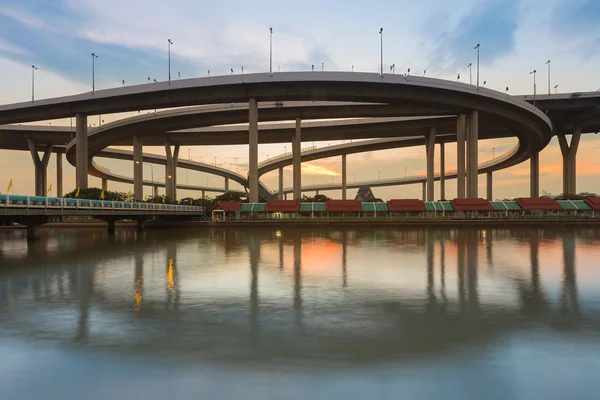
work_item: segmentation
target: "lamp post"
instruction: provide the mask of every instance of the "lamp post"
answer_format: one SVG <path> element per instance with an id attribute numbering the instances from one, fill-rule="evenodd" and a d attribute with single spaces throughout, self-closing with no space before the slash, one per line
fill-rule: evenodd
<path id="1" fill-rule="evenodd" d="M 92 91 L 94 94 L 95 90 L 95 59 L 99 57 L 95 53 L 91 53 L 92 59 L 92 85 L 93 83 Z"/>
<path id="2" fill-rule="evenodd" d="M 479 80 L 480 72 L 479 74 L 480 56 L 480 45 L 479 43 L 473 48 L 477 50 L 477 69 L 476 73 L 477 81 L 477 88 L 479 88 Z"/>
<path id="3" fill-rule="evenodd" d="M 496 147 L 492 148 L 493 152 L 493 161 L 495 161 L 495 148 Z"/>
<path id="4" fill-rule="evenodd" d="M 269 28 L 270 34 L 270 67 L 269 71 L 270 77 L 272 74 L 272 37 L 273 31 L 272 27 Z"/>
<path id="5" fill-rule="evenodd" d="M 534 82 L 533 87 L 534 91 L 533 98 L 533 104 L 535 107 L 536 103 L 536 73 L 537 71 L 535 69 L 529 73 L 530 75 L 533 74 L 533 80 Z"/>
<path id="6" fill-rule="evenodd" d="M 34 102 L 34 71 L 38 69 L 38 68 L 33 65 L 31 66 L 32 68 L 32 102 Z"/>
<path id="7" fill-rule="evenodd" d="M 381 62 L 380 75 L 383 76 L 383 33 L 383 28 L 380 28 L 379 35 L 380 33 L 380 54 Z"/>
<path id="8" fill-rule="evenodd" d="M 143 165 L 145 166 L 149 166 L 151 169 L 151 178 L 153 184 L 154 182 L 153 166 L 152 164 L 148 164 L 144 163 Z M 139 164 L 139 161 L 136 161 L 137 164 Z"/>
<path id="9" fill-rule="evenodd" d="M 322 73 L 324 70 L 324 64 L 322 61 Z"/>
<path id="10" fill-rule="evenodd" d="M 356 173 L 354 173 L 354 183 L 356 183 Z"/>
<path id="11" fill-rule="evenodd" d="M 378 170 L 378 179 L 380 182 L 380 170 Z"/>
<path id="12" fill-rule="evenodd" d="M 168 80 L 170 85 L 171 79 L 170 62 L 170 48 L 173 43 L 170 38 L 169 40 L 168 38 Z"/>
<path id="13" fill-rule="evenodd" d="M 469 73 L 470 79 L 469 83 L 472 84 L 472 63 L 469 63 L 467 67 L 469 68 Z"/>
<path id="14" fill-rule="evenodd" d="M 559 85 L 558 84 L 554 86 L 555 92 L 556 95 L 557 93 L 557 89 Z"/>
<path id="15" fill-rule="evenodd" d="M 550 73 L 550 64 L 551 60 L 548 60 L 546 63 L 546 64 L 548 67 L 548 95 L 552 94 L 551 93 L 550 90 L 551 86 Z"/>
<path id="16" fill-rule="evenodd" d="M 407 179 L 407 169 L 408 168 L 404 167 L 405 173 L 405 179 Z"/>

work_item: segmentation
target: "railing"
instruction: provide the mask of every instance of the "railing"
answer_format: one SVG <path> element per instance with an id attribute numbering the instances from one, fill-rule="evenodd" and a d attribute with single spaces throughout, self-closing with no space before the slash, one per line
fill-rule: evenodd
<path id="1" fill-rule="evenodd" d="M 53 209 L 65 209 L 69 210 L 86 209 L 90 210 L 94 209 L 110 211 L 115 210 L 148 211 L 173 212 L 180 212 L 201 213 L 205 212 L 205 208 L 198 206 L 136 202 L 116 201 L 94 200 L 70 198 L 64 198 L 33 196 L 11 195 L 0 195 L 0 208 L 33 208 L 38 209 L 42 208 Z"/>
<path id="2" fill-rule="evenodd" d="M 288 152 L 281 154 L 267 159 L 260 162 L 259 161 L 259 166 L 268 163 L 281 159 L 292 156 L 292 152 Z M 309 151 L 316 150 L 318 146 L 312 146 L 301 149 L 301 153 L 307 152 Z"/>

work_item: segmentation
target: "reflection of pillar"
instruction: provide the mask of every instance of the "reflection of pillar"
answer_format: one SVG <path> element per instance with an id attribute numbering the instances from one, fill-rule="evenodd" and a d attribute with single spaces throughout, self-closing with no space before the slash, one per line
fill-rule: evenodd
<path id="1" fill-rule="evenodd" d="M 283 175 L 283 167 L 280 167 L 279 170 L 279 189 L 278 194 L 279 200 L 283 200 L 284 196 L 283 191 L 284 178 Z"/>
<path id="2" fill-rule="evenodd" d="M 467 190 L 469 198 L 478 198 L 478 129 L 479 125 L 478 112 L 474 111 L 470 113 L 469 123 L 469 134 L 467 140 L 467 150 L 468 148 L 467 159 L 468 171 Z"/>
<path id="3" fill-rule="evenodd" d="M 280 237 L 279 244 L 279 259 L 280 269 L 283 269 L 284 265 L 284 250 L 283 241 Z"/>
<path id="4" fill-rule="evenodd" d="M 31 155 L 34 164 L 35 178 L 35 196 L 46 196 L 48 186 L 47 183 L 47 166 L 52 152 L 53 146 L 51 145 L 47 146 L 44 151 L 42 159 L 40 159 L 35 142 L 31 139 L 27 138 L 27 142 Z"/>
<path id="5" fill-rule="evenodd" d="M 477 313 L 479 309 L 478 288 L 478 270 L 477 272 L 478 264 L 478 231 L 468 231 L 467 250 L 467 267 L 468 289 L 468 299 L 470 311 L 471 314 Z"/>
<path id="6" fill-rule="evenodd" d="M 531 233 L 529 238 L 531 271 L 531 281 L 529 287 L 522 290 L 523 314 L 528 315 L 543 316 L 546 306 L 546 304 L 540 283 L 539 270 L 539 233 L 536 231 Z"/>
<path id="7" fill-rule="evenodd" d="M 573 132 L 570 145 L 569 144 L 564 134 L 560 133 L 557 135 L 563 159 L 563 194 L 576 194 L 576 156 L 581 135 L 581 126 L 577 126 Z"/>
<path id="8" fill-rule="evenodd" d="M 249 185 L 248 189 L 249 195 L 249 202 L 254 203 L 258 202 L 258 108 L 256 99 L 252 98 L 249 101 L 249 168 L 248 177 Z"/>
<path id="9" fill-rule="evenodd" d="M 87 124 L 87 115 L 76 114 L 76 187 L 79 188 L 84 189 L 88 188 L 88 147 Z"/>
<path id="10" fill-rule="evenodd" d="M 434 201 L 434 157 L 436 129 L 433 126 L 425 137 L 426 157 L 427 172 L 426 191 L 426 195 L 427 201 Z"/>
<path id="11" fill-rule="evenodd" d="M 295 311 L 296 324 L 298 328 L 302 322 L 302 301 L 301 292 L 302 288 L 301 265 L 301 261 L 302 243 L 300 237 L 294 237 L 293 249 L 294 271 L 294 298 L 293 307 Z"/>
<path id="12" fill-rule="evenodd" d="M 342 279 L 343 287 L 347 287 L 347 241 L 348 241 L 347 237 L 347 233 L 346 231 L 342 231 L 342 275 L 343 273 Z"/>
<path id="13" fill-rule="evenodd" d="M 457 257 L 458 288 L 459 299 L 460 309 L 463 314 L 466 310 L 466 303 L 465 280 L 465 249 L 464 232 L 460 231 L 456 231 Z"/>
<path id="14" fill-rule="evenodd" d="M 440 198 L 441 200 L 445 200 L 445 147 L 444 143 L 440 143 Z"/>
<path id="15" fill-rule="evenodd" d="M 343 154 L 342 157 L 342 199 L 346 201 L 347 195 L 347 187 L 347 183 L 346 162 L 346 154 Z"/>
<path id="16" fill-rule="evenodd" d="M 58 197 L 62 197 L 63 195 L 63 177 L 62 162 L 63 158 L 62 157 L 62 153 L 57 153 L 56 156 L 56 165 L 57 169 L 56 176 L 56 196 Z"/>
<path id="17" fill-rule="evenodd" d="M 166 281 L 166 292 L 167 296 L 166 301 L 166 309 L 179 309 L 180 291 L 178 284 L 177 257 L 177 243 L 175 240 L 171 240 L 166 244 L 167 267 L 165 279 Z"/>
<path id="18" fill-rule="evenodd" d="M 433 312 L 435 308 L 436 300 L 435 291 L 434 284 L 435 286 L 434 275 L 434 233 L 429 229 L 426 233 L 426 249 L 427 271 L 427 297 L 428 299 L 426 308 L 429 313 Z"/>
<path id="19" fill-rule="evenodd" d="M 492 253 L 493 245 L 492 231 L 493 230 L 489 229 L 485 231 L 486 237 L 486 253 L 487 257 L 488 267 L 491 268 L 493 267 L 493 251 Z"/>
<path id="20" fill-rule="evenodd" d="M 445 312 L 447 300 L 445 290 L 445 236 L 440 241 L 440 280 L 441 286 L 440 293 L 442 301 L 441 308 L 443 313 Z"/>
<path id="21" fill-rule="evenodd" d="M 296 122 L 295 133 L 292 139 L 292 147 L 293 169 L 293 200 L 299 200 L 301 197 L 301 119 L 297 117 Z"/>
<path id="22" fill-rule="evenodd" d="M 140 136 L 134 134 L 133 139 L 133 166 L 134 170 L 133 174 L 134 182 L 134 199 L 139 200 L 143 199 L 143 153 L 142 140 Z"/>
<path id="23" fill-rule="evenodd" d="M 250 313 L 251 335 L 252 341 L 258 340 L 259 328 L 259 313 L 258 280 L 260 253 L 260 243 L 259 239 L 251 236 L 249 246 L 250 269 L 251 273 L 250 294 Z"/>
<path id="24" fill-rule="evenodd" d="M 465 149 L 466 119 L 466 115 L 460 113 L 457 117 L 457 198 L 465 198 Z"/>
<path id="25" fill-rule="evenodd" d="M 575 266 L 575 251 L 576 241 L 575 234 L 572 232 L 562 234 L 564 267 L 563 272 L 563 287 L 561 295 L 561 306 L 563 315 L 571 314 L 578 317 L 580 313 L 578 298 L 578 293 Z"/>
<path id="26" fill-rule="evenodd" d="M 134 311 L 137 312 L 141 311 L 143 299 L 143 270 L 144 264 L 143 253 L 141 250 L 137 250 L 135 257 L 135 265 L 134 288 L 134 294 L 133 298 L 134 302 Z"/>
<path id="27" fill-rule="evenodd" d="M 539 197 L 539 152 L 534 150 L 531 151 L 530 166 L 530 197 L 534 198 Z"/>
<path id="28" fill-rule="evenodd" d="M 83 342 L 87 341 L 89 328 L 89 303 L 91 280 L 91 276 L 89 267 L 79 265 L 77 268 L 77 289 L 79 304 L 79 318 L 75 340 L 79 342 Z"/>

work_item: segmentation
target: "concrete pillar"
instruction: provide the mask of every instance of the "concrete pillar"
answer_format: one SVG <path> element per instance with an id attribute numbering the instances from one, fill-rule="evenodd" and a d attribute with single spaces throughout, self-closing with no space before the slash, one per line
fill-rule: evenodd
<path id="1" fill-rule="evenodd" d="M 427 195 L 426 186 L 426 182 L 423 182 L 422 185 L 422 199 L 423 201 L 427 201 Z"/>
<path id="2" fill-rule="evenodd" d="M 530 197 L 534 198 L 539 196 L 539 151 L 532 151 L 530 161 Z"/>
<path id="3" fill-rule="evenodd" d="M 252 98 L 249 101 L 249 170 L 248 174 L 249 188 L 249 202 L 254 203 L 258 202 L 258 108 L 256 99 Z"/>
<path id="4" fill-rule="evenodd" d="M 87 124 L 87 116 L 82 114 L 76 114 L 75 122 L 76 120 L 76 187 L 82 189 L 88 189 L 88 147 Z"/>
<path id="5" fill-rule="evenodd" d="M 134 171 L 133 175 L 134 179 L 134 199 L 139 200 L 143 199 L 143 145 L 141 137 L 136 134 L 133 138 L 133 165 Z"/>
<path id="6" fill-rule="evenodd" d="M 468 150 L 467 159 L 468 171 L 467 190 L 469 198 L 478 198 L 478 134 L 478 111 L 473 111 L 470 116 L 469 131 L 467 142 L 467 146 Z"/>
<path id="7" fill-rule="evenodd" d="M 425 141 L 427 164 L 427 170 L 426 195 L 427 201 L 434 201 L 434 157 L 435 143 L 436 127 L 431 127 L 429 133 L 425 135 Z"/>
<path id="8" fill-rule="evenodd" d="M 62 162 L 63 158 L 62 157 L 62 153 L 57 153 L 56 156 L 56 165 L 57 169 L 56 176 L 56 196 L 58 197 L 62 197 L 63 195 L 63 179 Z"/>
<path id="9" fill-rule="evenodd" d="M 346 165 L 347 167 L 346 160 L 346 154 L 343 154 L 342 157 L 342 199 L 345 200 L 347 199 L 347 170 Z"/>
<path id="10" fill-rule="evenodd" d="M 297 117 L 296 122 L 295 133 L 292 139 L 292 147 L 293 169 L 293 199 L 297 200 L 301 198 L 301 119 Z"/>
<path id="11" fill-rule="evenodd" d="M 201 191 L 202 195 L 202 199 L 205 199 L 205 190 L 203 190 Z"/>
<path id="12" fill-rule="evenodd" d="M 466 115 L 460 113 L 457 117 L 457 194 L 456 198 L 465 198 L 465 153 L 466 119 Z"/>
<path id="13" fill-rule="evenodd" d="M 31 139 L 28 138 L 27 141 L 30 152 L 34 163 L 35 173 L 35 196 L 46 196 L 47 192 L 47 166 L 52 152 L 53 146 L 47 146 L 44 152 L 42 159 L 40 159 L 36 146 L 35 142 Z"/>
<path id="14" fill-rule="evenodd" d="M 159 195 L 158 191 L 158 187 L 159 186 L 155 185 L 153 187 L 153 198 L 157 198 Z"/>
<path id="15" fill-rule="evenodd" d="M 440 198 L 441 200 L 445 200 L 445 147 L 444 143 L 440 143 Z"/>
<path id="16" fill-rule="evenodd" d="M 283 167 L 280 167 L 279 170 L 279 187 L 278 196 L 279 200 L 283 200 L 283 188 L 284 182 L 283 171 Z"/>
<path id="17" fill-rule="evenodd" d="M 102 178 L 102 190 L 106 193 L 108 190 L 108 180 L 106 178 Z"/>
<path id="18" fill-rule="evenodd" d="M 224 186 L 225 193 L 229 192 L 229 178 L 225 177 L 225 181 L 224 185 L 225 187 Z"/>
<path id="19" fill-rule="evenodd" d="M 493 179 L 491 170 L 486 174 L 487 176 L 487 186 L 486 199 L 489 201 L 493 200 L 493 183 L 492 179 Z"/>
<path id="20" fill-rule="evenodd" d="M 170 142 L 166 142 L 165 147 L 167 160 L 165 181 L 166 195 L 168 198 L 174 201 L 177 200 L 176 185 L 177 179 L 176 175 L 177 169 L 177 165 L 180 147 L 180 145 L 174 145 L 172 150 Z"/>
<path id="21" fill-rule="evenodd" d="M 557 135 L 563 159 L 563 194 L 576 194 L 577 191 L 576 186 L 576 156 L 581 135 L 581 127 L 577 126 L 573 132 L 570 145 L 567 141 L 565 134 L 559 134 Z"/>

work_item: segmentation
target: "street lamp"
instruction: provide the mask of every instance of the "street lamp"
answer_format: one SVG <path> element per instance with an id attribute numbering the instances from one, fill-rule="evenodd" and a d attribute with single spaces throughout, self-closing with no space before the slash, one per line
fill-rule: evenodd
<path id="1" fill-rule="evenodd" d="M 269 28 L 270 34 L 270 68 L 269 73 L 271 77 L 272 75 L 272 37 L 273 31 L 272 27 Z"/>
<path id="2" fill-rule="evenodd" d="M 472 63 L 469 63 L 467 67 L 469 68 L 470 84 L 472 84 Z"/>
<path id="3" fill-rule="evenodd" d="M 322 61 L 322 73 L 324 70 L 324 64 Z"/>
<path id="4" fill-rule="evenodd" d="M 92 59 L 92 71 L 93 89 L 92 91 L 94 94 L 95 90 L 95 59 L 99 57 L 95 53 L 91 53 Z"/>
<path id="5" fill-rule="evenodd" d="M 170 38 L 169 40 L 168 38 L 168 80 L 170 85 L 171 79 L 170 62 L 170 48 L 173 43 Z"/>
<path id="6" fill-rule="evenodd" d="M 216 155 L 214 158 L 214 164 L 216 167 Z"/>
<path id="7" fill-rule="evenodd" d="M 380 182 L 380 170 L 378 170 L 378 179 Z"/>
<path id="8" fill-rule="evenodd" d="M 533 104 L 535 107 L 536 103 L 536 73 L 537 71 L 535 69 L 529 73 L 530 75 L 533 74 L 533 78 L 534 82 L 533 87 L 534 91 L 533 98 Z"/>
<path id="9" fill-rule="evenodd" d="M 149 166 L 151 169 L 151 179 L 154 184 L 154 182 L 153 165 L 151 164 L 144 163 L 143 166 Z M 139 164 L 139 161 L 136 161 L 137 164 Z"/>
<path id="10" fill-rule="evenodd" d="M 407 76 L 410 76 L 410 68 L 408 68 L 407 72 Z"/>
<path id="11" fill-rule="evenodd" d="M 559 85 L 558 84 L 554 86 L 555 92 L 556 95 L 557 93 L 557 89 Z"/>
<path id="12" fill-rule="evenodd" d="M 33 65 L 31 66 L 32 68 L 32 102 L 34 102 L 34 71 L 38 69 L 38 68 Z"/>
<path id="13" fill-rule="evenodd" d="M 505 93 L 508 93 L 509 89 L 508 85 L 505 90 Z"/>
<path id="14" fill-rule="evenodd" d="M 407 179 L 407 169 L 408 168 L 404 167 L 405 173 L 405 179 Z"/>
<path id="15" fill-rule="evenodd" d="M 549 96 L 551 94 L 550 91 L 551 84 L 550 81 L 550 64 L 551 60 L 548 60 L 546 63 L 546 64 L 548 67 L 548 92 Z"/>
<path id="16" fill-rule="evenodd" d="M 356 173 L 354 173 L 354 183 L 356 183 Z"/>
<path id="17" fill-rule="evenodd" d="M 460 79 L 460 74 L 457 74 L 457 81 L 461 80 Z"/>
<path id="18" fill-rule="evenodd" d="M 381 62 L 380 75 L 383 76 L 383 33 L 383 28 L 380 28 L 379 35 L 380 33 L 380 54 Z"/>
<path id="19" fill-rule="evenodd" d="M 492 148 L 493 152 L 493 161 L 495 161 L 495 148 L 496 147 Z"/>
<path id="20" fill-rule="evenodd" d="M 477 70 L 476 74 L 477 78 L 477 88 L 479 88 L 479 75 L 480 55 L 480 45 L 479 43 L 473 48 L 477 50 Z"/>

